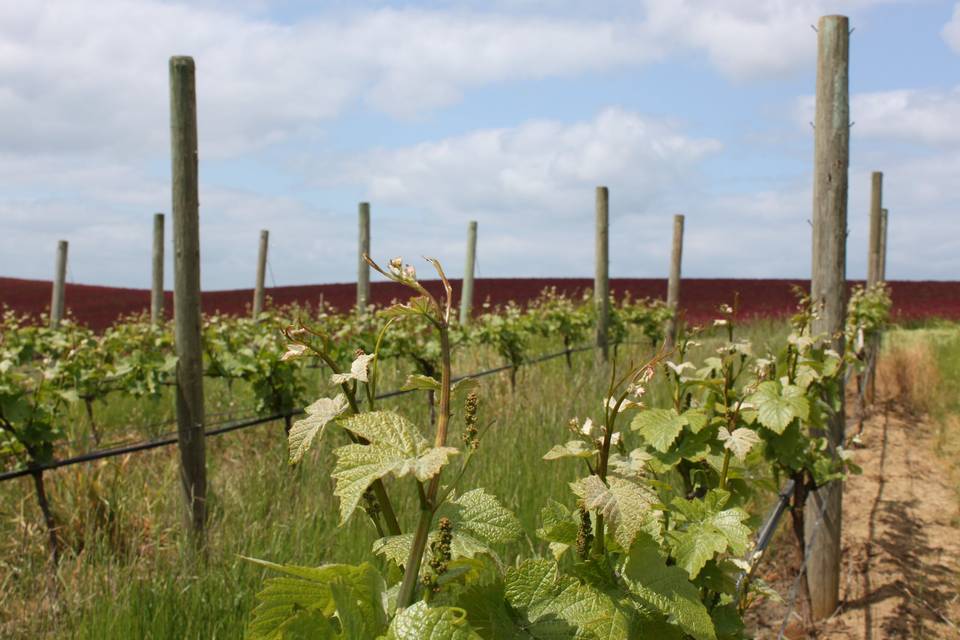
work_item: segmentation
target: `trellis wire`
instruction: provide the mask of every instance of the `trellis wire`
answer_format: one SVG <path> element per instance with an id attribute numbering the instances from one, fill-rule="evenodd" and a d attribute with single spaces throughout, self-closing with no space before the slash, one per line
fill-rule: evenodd
<path id="1" fill-rule="evenodd" d="M 35 464 L 19 470 L 11 471 L 0 474 L 0 482 L 10 480 L 45 471 L 67 466 L 109 458 L 171 445 L 177 442 L 176 435 L 160 437 L 130 445 L 93 451 L 73 457 L 41 464 Z M 205 431 L 205 436 L 213 436 L 303 414 L 303 409 L 287 413 L 281 413 L 263 417 L 251 418 L 223 423 L 223 426 Z M 592 350 L 595 346 L 589 345 L 547 354 L 531 360 L 524 361 L 522 365 L 537 364 L 569 354 Z M 452 383 L 467 378 L 478 378 L 509 370 L 513 365 L 505 365 L 473 373 L 454 377 Z M 417 389 L 404 390 L 400 389 L 380 394 L 375 399 L 386 399 L 412 393 Z"/>

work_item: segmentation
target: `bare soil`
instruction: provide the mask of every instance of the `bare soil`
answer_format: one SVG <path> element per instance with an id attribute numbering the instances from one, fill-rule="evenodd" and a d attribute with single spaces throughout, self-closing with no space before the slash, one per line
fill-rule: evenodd
<path id="1" fill-rule="evenodd" d="M 958 488 L 951 471 L 957 460 L 945 460 L 936 454 L 936 427 L 928 421 L 906 415 L 887 403 L 866 420 L 860 448 L 854 450 L 855 460 L 865 471 L 845 481 L 843 520 L 843 562 L 841 572 L 841 604 L 834 616 L 807 629 L 797 613 L 791 614 L 784 637 L 875 640 L 909 638 L 960 638 L 960 518 L 958 514 Z M 789 601 L 794 561 L 791 537 L 783 535 L 767 569 L 760 573 Z M 776 638 L 788 609 L 785 605 L 766 601 L 751 614 L 752 628 L 757 638 Z"/>

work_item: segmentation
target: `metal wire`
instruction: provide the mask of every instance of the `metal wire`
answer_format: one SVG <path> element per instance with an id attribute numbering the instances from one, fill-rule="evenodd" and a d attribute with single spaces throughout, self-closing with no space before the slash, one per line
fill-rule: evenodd
<path id="1" fill-rule="evenodd" d="M 33 474 L 62 467 L 168 446 L 177 442 L 176 433 L 129 445 L 98 450 L 69 458 L 31 465 L 23 469 L 0 473 L 0 482 L 11 480 Z M 205 431 L 205 436 L 214 436 L 304 414 L 304 410 L 300 409 L 293 412 L 226 422 L 223 426 Z M 596 348 L 592 345 L 550 353 L 531 360 L 524 361 L 522 365 L 538 364 L 555 358 Z M 453 378 L 454 382 L 468 378 L 478 378 L 511 369 L 511 364 Z M 417 389 L 391 391 L 377 395 L 376 399 L 386 399 L 412 393 Z"/>

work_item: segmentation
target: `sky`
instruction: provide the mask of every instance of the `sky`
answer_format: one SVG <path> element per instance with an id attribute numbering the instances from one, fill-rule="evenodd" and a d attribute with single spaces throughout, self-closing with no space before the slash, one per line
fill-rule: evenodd
<path id="1" fill-rule="evenodd" d="M 612 277 L 666 277 L 674 213 L 686 215 L 683 274 L 689 277 L 809 277 L 816 25 L 820 15 L 841 14 L 851 17 L 851 124 L 848 277 L 863 278 L 866 268 L 870 173 L 884 171 L 884 206 L 890 210 L 887 279 L 959 279 L 960 262 L 960 2 L 924 0 L 593 0 L 478 0 L 395 3 L 332 1 L 0 0 L 0 276 L 50 279 L 58 239 L 70 241 L 68 282 L 148 288 L 153 212 L 167 212 L 167 284 L 172 283 L 168 59 L 187 54 L 196 60 L 199 135 L 201 276 L 204 289 L 249 288 L 254 283 L 259 229 L 270 229 L 268 286 L 354 281 L 357 267 L 357 202 L 371 202 L 373 256 L 384 262 L 397 254 L 427 270 L 420 256 L 438 256 L 452 278 L 463 274 L 467 221 L 478 220 L 477 277 L 587 277 L 592 275 L 595 186 L 610 188 Z"/>

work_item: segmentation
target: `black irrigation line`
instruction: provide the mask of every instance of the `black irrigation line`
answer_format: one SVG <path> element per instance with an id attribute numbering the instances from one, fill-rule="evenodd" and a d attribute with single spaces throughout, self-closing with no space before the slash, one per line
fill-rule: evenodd
<path id="1" fill-rule="evenodd" d="M 784 486 L 779 493 L 778 500 L 759 530 L 756 542 L 752 550 L 745 560 L 749 565 L 749 569 L 744 571 L 737 577 L 736 592 L 742 596 L 742 591 L 758 566 L 778 527 L 780 521 L 788 506 L 789 500 L 795 488 L 795 481 L 791 479 Z"/>
<path id="2" fill-rule="evenodd" d="M 72 457 L 37 465 L 32 465 L 23 469 L 0 473 L 0 482 L 14 479 L 62 467 L 168 446 L 177 443 L 177 436 L 173 434 L 129 445 L 98 450 Z M 290 413 L 283 413 L 262 417 L 251 418 L 223 423 L 221 427 L 205 430 L 205 437 L 214 436 L 294 416 L 300 415 L 305 412 L 301 409 Z M 555 358 L 596 348 L 591 345 L 561 351 L 549 354 L 530 360 L 524 361 L 522 365 L 538 364 Z M 453 378 L 453 382 L 469 378 L 479 378 L 511 369 L 511 364 Z M 417 389 L 397 390 L 377 395 L 376 399 L 386 399 L 412 393 Z"/>
<path id="3" fill-rule="evenodd" d="M 125 441 L 129 438 L 118 438 L 111 443 L 103 445 L 98 451 L 106 451 L 125 446 Z M 138 426 L 138 429 L 145 430 L 159 426 L 176 425 L 176 419 L 168 421 L 148 423 Z M 88 442 L 94 439 L 92 435 L 88 435 L 71 441 L 66 441 L 61 444 L 68 448 L 72 447 L 82 442 Z M 175 439 L 177 435 L 177 431 L 166 431 L 154 437 L 153 439 L 139 443 L 157 441 L 171 437 Z M 239 413 L 239 411 L 221 411 L 206 414 L 207 417 L 216 417 Z M 231 424 L 234 421 L 228 420 L 216 420 L 208 423 L 209 426 L 214 427 Z M 11 459 L 17 457 L 18 453 L 13 452 L 0 456 L 0 463 Z M 5 474 L 0 474 L 0 482 L 6 479 Z"/>
<path id="4" fill-rule="evenodd" d="M 770 544 L 782 518 L 788 507 L 790 498 L 795 488 L 795 480 L 791 479 L 783 486 L 778 495 L 778 500 L 762 525 L 758 533 L 756 543 L 748 556 L 744 559 L 749 565 L 749 569 L 742 571 L 737 579 L 736 591 L 741 597 L 745 595 L 742 591 L 752 577 Z M 811 539 L 807 547 L 804 559 L 791 587 L 791 601 L 786 615 L 783 621 L 778 638 L 782 638 L 786 624 L 796 605 L 799 582 L 806 569 L 811 549 L 822 524 L 826 506 L 825 500 L 818 513 L 818 517 L 811 533 Z M 854 374 L 853 368 L 847 367 L 844 376 L 844 390 Z M 831 446 L 831 451 L 835 457 L 838 453 L 835 447 Z M 845 442 L 845 428 L 840 441 Z M 866 388 L 865 383 L 861 392 Z"/>

